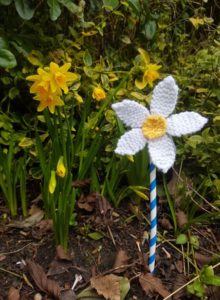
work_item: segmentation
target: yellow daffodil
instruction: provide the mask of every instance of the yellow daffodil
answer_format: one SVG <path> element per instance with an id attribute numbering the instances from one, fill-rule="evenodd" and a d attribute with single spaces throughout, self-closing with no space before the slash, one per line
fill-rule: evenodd
<path id="1" fill-rule="evenodd" d="M 44 78 L 48 76 L 48 73 L 44 70 L 42 68 L 38 68 L 37 71 L 38 74 L 36 75 L 31 75 L 26 78 L 27 80 L 34 81 L 34 82 L 31 87 L 30 90 L 31 93 L 35 93 L 48 92 L 49 88 L 49 80 L 44 80 Z"/>
<path id="2" fill-rule="evenodd" d="M 49 67 L 42 68 L 38 68 L 37 74 L 29 76 L 26 79 L 34 82 L 30 88 L 30 92 L 36 94 L 34 98 L 35 100 L 40 101 L 37 111 L 41 111 L 48 107 L 51 113 L 54 113 L 56 106 L 63 106 L 64 104 L 63 100 L 60 97 L 64 91 L 66 95 L 68 92 L 68 87 L 67 83 L 71 81 L 75 81 L 78 77 L 78 75 L 74 73 L 68 71 L 72 64 L 67 63 L 60 67 L 55 62 L 51 62 Z"/>
<path id="3" fill-rule="evenodd" d="M 52 170 L 51 173 L 51 175 L 49 183 L 49 190 L 50 194 L 53 194 L 55 190 L 56 186 L 56 174 L 54 170 Z"/>
<path id="4" fill-rule="evenodd" d="M 191 17 L 193 18 L 189 18 L 190 21 L 195 28 L 198 29 L 200 25 L 204 25 L 205 23 L 203 18 L 195 17 L 196 18 Z"/>
<path id="5" fill-rule="evenodd" d="M 50 71 L 51 72 L 47 73 L 47 76 L 43 76 L 44 80 L 48 81 L 50 82 L 50 86 L 52 93 L 55 93 L 61 91 L 59 90 L 63 90 L 66 95 L 68 93 L 68 89 L 67 82 L 74 81 L 78 79 L 78 75 L 74 73 L 68 71 L 71 66 L 71 64 L 69 63 L 65 63 L 63 66 L 59 67 L 56 63 L 52 62 L 51 61 L 49 69 Z"/>
<path id="6" fill-rule="evenodd" d="M 63 106 L 64 104 L 64 103 L 60 97 L 58 96 L 60 95 L 49 93 L 51 92 L 41 92 L 43 93 L 38 93 L 34 98 L 35 100 L 40 101 L 40 103 L 37 109 L 38 112 L 42 111 L 46 108 L 48 107 L 49 111 L 53 114 L 55 111 L 55 107 L 58 106 Z"/>
<path id="7" fill-rule="evenodd" d="M 159 78 L 160 76 L 159 72 L 157 71 L 162 67 L 159 65 L 150 63 L 150 58 L 147 52 L 144 50 L 140 48 L 138 50 L 140 54 L 140 65 L 142 72 L 143 70 L 143 75 L 142 80 L 135 80 L 135 86 L 139 89 L 144 89 L 148 84 L 151 88 L 153 86 L 153 82 Z"/>
<path id="8" fill-rule="evenodd" d="M 66 170 L 66 169 L 64 165 L 63 158 L 64 160 L 63 156 L 61 156 L 58 161 L 57 165 L 57 169 L 56 171 L 57 175 L 63 178 L 64 176 L 65 178 Z"/>
<path id="9" fill-rule="evenodd" d="M 93 89 L 92 98 L 98 101 L 104 100 L 106 98 L 106 94 L 103 88 L 99 86 L 98 86 Z"/>

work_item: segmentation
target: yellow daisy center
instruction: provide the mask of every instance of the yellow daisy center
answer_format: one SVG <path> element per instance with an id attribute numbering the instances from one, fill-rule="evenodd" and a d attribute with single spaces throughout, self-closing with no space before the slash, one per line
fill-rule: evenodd
<path id="1" fill-rule="evenodd" d="M 142 127 L 142 131 L 145 138 L 150 139 L 155 139 L 163 136 L 166 132 L 167 126 L 167 122 L 165 118 L 163 116 L 159 115 L 149 115 L 145 120 Z"/>

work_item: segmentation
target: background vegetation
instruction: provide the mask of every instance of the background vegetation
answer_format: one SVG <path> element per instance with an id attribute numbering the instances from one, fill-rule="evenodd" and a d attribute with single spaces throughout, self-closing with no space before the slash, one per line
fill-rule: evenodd
<path id="1" fill-rule="evenodd" d="M 218 20 L 220 9 L 217 1 L 205 0 L 90 0 L 86 1 L 56 0 L 39 1 L 17 0 L 0 0 L 1 15 L 0 30 L 0 182 L 3 197 L 13 216 L 17 215 L 17 208 L 22 208 L 23 216 L 27 215 L 28 202 L 41 188 L 46 212 L 49 218 L 51 207 L 46 206 L 51 200 L 48 193 L 51 171 L 55 170 L 60 156 L 68 157 L 65 166 L 69 172 L 65 184 L 69 187 L 70 181 L 91 179 L 90 189 L 103 195 L 117 207 L 123 199 L 131 195 L 147 200 L 148 163 L 145 151 L 134 157 L 118 157 L 113 152 L 118 138 L 124 130 L 111 109 L 111 104 L 124 98 L 133 99 L 145 105 L 149 104 L 153 86 L 159 81 L 146 82 L 146 86 L 140 89 L 136 80 L 141 80 L 150 63 L 159 66 L 158 72 L 161 79 L 170 74 L 174 76 L 181 90 L 176 111 L 189 110 L 196 111 L 209 118 L 208 126 L 200 133 L 176 140 L 177 146 L 177 156 L 175 170 L 180 177 L 175 191 L 180 202 L 172 204 L 174 213 L 170 215 L 170 220 L 175 224 L 175 208 L 180 208 L 188 215 L 188 225 L 197 222 L 210 222 L 215 218 L 219 218 L 220 194 L 220 165 L 218 161 L 220 153 L 220 108 L 219 104 L 220 96 L 219 80 L 220 76 L 220 27 Z M 48 67 L 51 61 L 59 65 L 71 63 L 71 71 L 79 75 L 78 79 L 69 86 L 69 93 L 63 96 L 65 107 L 51 115 L 49 111 L 37 112 L 37 104 L 29 90 L 30 84 L 26 77 L 36 73 L 38 67 Z M 67 197 L 61 189 L 62 183 L 57 183 L 53 216 L 55 224 L 61 222 L 66 217 L 57 215 L 57 209 L 63 202 L 59 197 Z M 80 188 L 70 192 L 72 198 L 68 204 L 71 209 L 66 226 L 75 221 L 74 209 L 75 199 L 80 196 Z M 204 204 L 204 199 L 208 201 L 207 212 L 201 211 L 199 207 Z M 57 228 L 57 242 L 65 243 L 59 235 Z M 143 55 L 147 56 L 148 64 L 143 64 Z M 165 178 L 164 183 L 170 179 L 171 171 Z M 160 194 L 164 195 L 162 180 Z"/>

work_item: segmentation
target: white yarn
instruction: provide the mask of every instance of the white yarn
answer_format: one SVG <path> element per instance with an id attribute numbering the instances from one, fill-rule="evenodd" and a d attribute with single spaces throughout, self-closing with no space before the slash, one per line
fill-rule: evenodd
<path id="1" fill-rule="evenodd" d="M 164 173 L 165 173 L 171 168 L 174 163 L 176 154 L 176 148 L 174 143 L 171 137 L 170 137 L 166 135 L 162 137 L 157 139 L 151 140 L 148 144 L 148 150 L 152 161 L 154 165 Z"/>
<path id="2" fill-rule="evenodd" d="M 167 133 L 173 136 L 175 136 L 179 137 L 183 135 L 190 134 L 198 131 L 203 128 L 207 121 L 207 118 L 206 118 L 195 112 L 182 112 L 182 113 L 171 115 L 167 120 Z"/>
<path id="3" fill-rule="evenodd" d="M 146 118 L 149 114 L 149 112 L 147 108 L 146 108 L 134 101 L 125 99 L 122 102 L 114 104 L 112 106 L 118 116 L 124 123 L 124 124 L 133 128 L 140 128 Z"/>
<path id="4" fill-rule="evenodd" d="M 120 138 L 118 142 L 117 147 L 115 150 L 115 153 L 122 155 L 133 155 L 138 152 L 144 148 L 147 142 L 146 138 L 144 137 L 141 129 L 139 128 L 135 128 L 127 132 Z"/>
<path id="5" fill-rule="evenodd" d="M 173 111 L 176 105 L 178 92 L 178 87 L 175 82 L 174 78 L 172 76 L 168 76 L 163 80 L 154 88 L 151 102 L 150 107 L 151 114 L 157 114 L 161 115 L 165 117 L 169 116 Z"/>
<path id="6" fill-rule="evenodd" d="M 114 104 L 112 106 L 118 116 L 126 125 L 131 127 L 132 129 L 123 135 L 119 140 L 115 152 L 121 155 L 133 155 L 144 148 L 147 143 L 150 156 L 156 167 L 166 173 L 172 166 L 175 160 L 176 148 L 171 136 L 179 136 L 192 133 L 198 131 L 204 126 L 208 119 L 195 112 L 184 112 L 179 114 L 175 114 L 167 118 L 167 131 L 162 137 L 153 139 L 146 139 L 143 134 L 142 129 L 143 123 L 149 115 L 149 111 L 143 106 L 132 100 L 125 99 L 122 102 Z M 167 117 L 174 110 L 177 100 L 178 88 L 172 76 L 168 76 L 156 86 L 153 92 L 153 98 L 150 107 L 151 114 L 161 115 Z"/>

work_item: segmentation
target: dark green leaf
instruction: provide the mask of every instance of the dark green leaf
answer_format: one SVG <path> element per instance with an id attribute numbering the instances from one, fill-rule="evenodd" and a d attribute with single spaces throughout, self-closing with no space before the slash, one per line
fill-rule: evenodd
<path id="1" fill-rule="evenodd" d="M 50 17 L 52 21 L 58 20 L 57 19 L 60 15 L 61 14 L 61 10 L 58 0 L 47 0 L 47 3 L 50 9 L 49 11 L 50 13 Z"/>
<path id="2" fill-rule="evenodd" d="M 0 49 L 7 49 L 8 48 L 8 44 L 7 40 L 3 37 L 0 37 Z"/>
<path id="3" fill-rule="evenodd" d="M 0 49 L 0 67 L 7 68 L 12 68 L 16 66 L 17 64 L 16 58 L 15 57 L 12 52 L 11 52 L 8 50 L 4 49 Z"/>
<path id="4" fill-rule="evenodd" d="M 142 32 L 145 36 L 146 38 L 150 40 L 151 39 L 155 36 L 156 30 L 156 22 L 153 20 L 150 21 L 146 23 Z"/>
<path id="5" fill-rule="evenodd" d="M 0 5 L 8 5 L 12 3 L 12 0 L 0 0 Z"/>
<path id="6" fill-rule="evenodd" d="M 16 87 L 12 87 L 9 91 L 9 93 L 8 94 L 10 99 L 14 99 L 15 98 L 19 95 L 19 91 Z"/>
<path id="7" fill-rule="evenodd" d="M 111 7 L 112 9 L 116 9 L 119 4 L 119 1 L 117 0 L 103 0 L 103 5 L 107 7 Z"/>
<path id="8" fill-rule="evenodd" d="M 17 12 L 22 19 L 29 20 L 33 17 L 35 9 L 34 8 L 30 6 L 30 1 L 28 0 L 15 0 L 15 5 Z"/>
<path id="9" fill-rule="evenodd" d="M 138 0 L 129 0 L 127 1 L 129 5 L 138 16 L 141 12 L 141 8 L 140 1 Z"/>
<path id="10" fill-rule="evenodd" d="M 92 58 L 90 53 L 88 49 L 86 49 L 86 51 L 84 53 L 83 60 L 85 65 L 87 66 L 91 66 L 92 64 Z"/>
<path id="11" fill-rule="evenodd" d="M 176 244 L 178 244 L 182 245 L 187 243 L 188 239 L 186 235 L 187 234 L 179 234 L 176 240 Z"/>
<path id="12" fill-rule="evenodd" d="M 58 0 L 58 2 L 64 6 L 72 13 L 78 15 L 76 14 L 80 14 L 82 13 L 82 9 L 74 3 L 73 4 L 72 0 Z"/>

